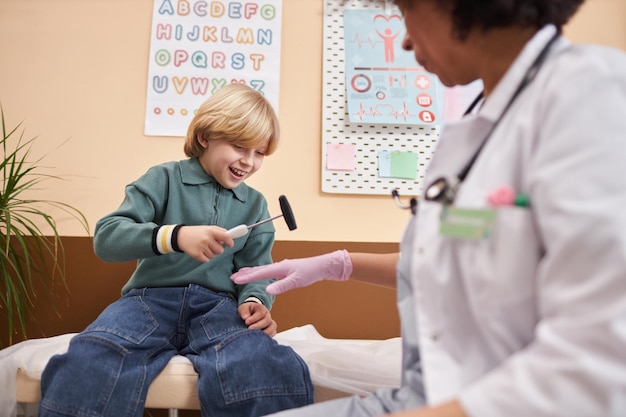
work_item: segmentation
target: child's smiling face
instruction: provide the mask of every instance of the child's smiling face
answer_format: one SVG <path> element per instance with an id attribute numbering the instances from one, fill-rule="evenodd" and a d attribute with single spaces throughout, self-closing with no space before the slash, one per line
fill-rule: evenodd
<path id="1" fill-rule="evenodd" d="M 205 147 L 205 152 L 198 158 L 206 173 L 212 176 L 224 187 L 230 189 L 235 188 L 261 168 L 265 155 L 266 147 L 260 148 L 247 148 L 236 145 L 224 140 L 218 139 L 214 140 L 202 140 L 201 142 Z"/>

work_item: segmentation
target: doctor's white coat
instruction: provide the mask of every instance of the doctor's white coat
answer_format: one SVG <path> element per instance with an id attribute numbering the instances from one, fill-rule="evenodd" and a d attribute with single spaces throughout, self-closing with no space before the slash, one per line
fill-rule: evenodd
<path id="1" fill-rule="evenodd" d="M 457 207 L 488 209 L 487 196 L 503 185 L 529 197 L 530 207 L 506 206 L 496 208 L 495 226 L 490 237 L 482 239 L 454 239 L 439 235 L 441 204 L 423 201 L 419 207 L 412 271 L 426 399 L 433 404 L 459 396 L 467 414 L 478 417 L 603 416 L 626 416 L 626 54 L 598 47 L 571 45 L 561 39 L 555 44 L 534 81 L 519 96 L 488 139 L 470 173 L 460 187 L 455 203 Z M 477 114 L 446 127 L 429 168 L 425 184 L 439 176 L 452 177 L 464 166 L 500 115 L 526 71 L 554 33 L 555 27 L 546 27 L 530 41 Z"/>

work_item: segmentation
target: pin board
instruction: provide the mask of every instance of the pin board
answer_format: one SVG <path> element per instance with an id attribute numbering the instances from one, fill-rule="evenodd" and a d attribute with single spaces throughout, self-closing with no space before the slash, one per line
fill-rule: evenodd
<path id="1" fill-rule="evenodd" d="M 399 12 L 391 6 L 391 2 L 373 2 L 369 0 L 324 0 L 323 94 L 322 125 L 322 192 L 331 193 L 389 195 L 393 189 L 398 189 L 401 195 L 415 195 L 421 193 L 423 177 L 439 136 L 440 127 L 436 122 L 421 123 L 417 118 L 419 111 L 403 111 L 399 105 L 394 111 L 393 104 L 385 103 L 376 104 L 377 96 L 388 98 L 402 90 L 404 85 L 418 82 L 415 71 L 419 69 L 412 53 L 401 50 L 401 41 L 405 31 L 403 21 L 389 16 L 400 16 Z M 350 46 L 368 52 L 378 49 L 384 64 L 373 67 L 364 59 L 353 58 L 346 64 L 347 50 Z M 354 22 L 347 20 L 344 27 L 344 17 L 354 10 L 368 11 L 376 16 L 374 22 Z M 348 94 L 367 97 L 375 103 L 352 108 L 358 104 Z M 388 55 L 394 53 L 385 42 L 385 34 L 395 38 L 395 58 Z M 399 53 L 409 54 L 410 63 L 403 66 L 398 57 Z M 374 91 L 374 87 L 378 82 L 386 85 Z M 371 116 L 379 117 L 381 121 L 372 122 Z M 354 26 L 353 33 L 349 34 L 348 25 Z M 360 31 L 367 26 L 371 31 Z M 371 94 L 358 94 L 366 90 Z M 391 113 L 396 117 L 383 117 Z"/>

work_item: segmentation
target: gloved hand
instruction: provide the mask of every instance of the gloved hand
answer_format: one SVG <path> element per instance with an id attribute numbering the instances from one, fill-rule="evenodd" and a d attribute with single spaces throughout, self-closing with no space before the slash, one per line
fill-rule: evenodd
<path id="1" fill-rule="evenodd" d="M 288 259 L 272 264 L 254 267 L 246 267 L 231 275 L 231 279 L 237 284 L 244 284 L 256 281 L 277 278 L 277 281 L 267 286 L 266 292 L 270 294 L 279 294 L 294 289 L 310 285 L 323 279 L 341 281 L 347 280 L 353 271 L 350 255 L 346 250 L 339 250 L 330 253 L 314 257 L 295 259 Z"/>

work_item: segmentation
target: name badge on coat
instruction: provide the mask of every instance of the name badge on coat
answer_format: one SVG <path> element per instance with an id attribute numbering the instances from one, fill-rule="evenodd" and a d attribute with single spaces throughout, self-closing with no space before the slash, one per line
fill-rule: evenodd
<path id="1" fill-rule="evenodd" d="M 487 238 L 492 234 L 496 217 L 496 211 L 492 209 L 461 208 L 452 206 L 445 206 L 443 209 L 440 224 L 440 235 L 448 237 L 466 239 L 483 239 Z"/>

